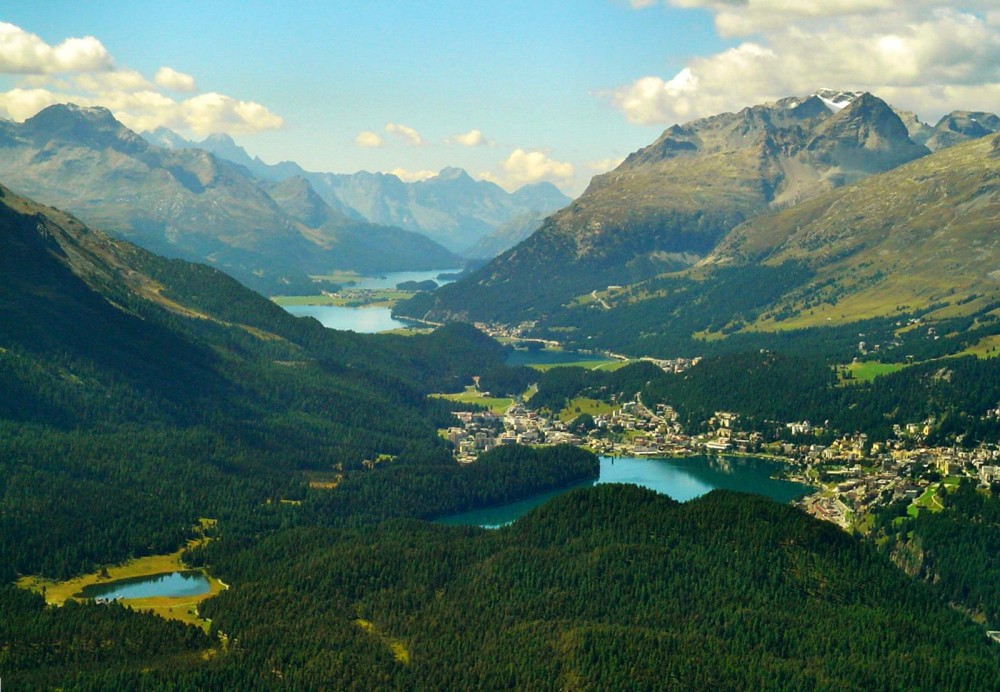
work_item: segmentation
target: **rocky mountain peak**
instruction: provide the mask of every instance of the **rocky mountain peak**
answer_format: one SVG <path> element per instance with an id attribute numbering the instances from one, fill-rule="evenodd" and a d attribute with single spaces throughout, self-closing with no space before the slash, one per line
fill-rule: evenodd
<path id="1" fill-rule="evenodd" d="M 143 139 L 120 123 L 108 109 L 101 107 L 81 107 L 75 104 L 70 103 L 49 106 L 24 122 L 21 129 L 39 144 L 55 141 L 90 147 L 110 148 L 135 154 L 148 146 Z"/>
<path id="2" fill-rule="evenodd" d="M 821 88 L 814 95 L 820 99 L 834 112 L 838 111 L 849 105 L 862 96 L 864 92 L 841 91 L 828 88 Z"/>

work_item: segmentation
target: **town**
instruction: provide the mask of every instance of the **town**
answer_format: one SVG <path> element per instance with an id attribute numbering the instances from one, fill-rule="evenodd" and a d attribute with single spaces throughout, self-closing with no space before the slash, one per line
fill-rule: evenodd
<path id="1" fill-rule="evenodd" d="M 878 509 L 897 502 L 909 513 L 942 509 L 939 495 L 968 477 L 986 488 L 1000 482 L 1000 452 L 994 444 L 970 449 L 927 447 L 923 443 L 934 421 L 915 422 L 895 427 L 892 440 L 873 441 L 863 434 L 841 437 L 826 445 L 795 442 L 823 431 L 808 421 L 783 423 L 786 439 L 765 441 L 760 433 L 741 431 L 739 414 L 719 411 L 708 421 L 708 432 L 690 435 L 683 430 L 675 410 L 665 403 L 649 408 L 638 399 L 617 404 L 611 411 L 568 423 L 529 409 L 515 401 L 501 415 L 487 411 L 456 411 L 457 424 L 442 433 L 454 444 L 456 461 L 464 464 L 473 463 L 478 455 L 499 445 L 517 444 L 536 445 L 572 444 L 585 447 L 600 455 L 622 457 L 664 457 L 694 455 L 748 455 L 769 457 L 789 464 L 787 478 L 816 489 L 796 503 L 811 515 L 850 531 L 867 532 Z"/>

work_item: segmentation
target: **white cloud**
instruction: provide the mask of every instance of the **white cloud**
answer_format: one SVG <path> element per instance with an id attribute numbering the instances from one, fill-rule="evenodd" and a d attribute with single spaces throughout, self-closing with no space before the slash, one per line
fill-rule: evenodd
<path id="1" fill-rule="evenodd" d="M 4 113 L 9 119 L 20 121 L 27 119 L 46 107 L 60 102 L 59 96 L 45 89 L 25 89 L 17 88 L 4 93 L 0 93 L 0 113 Z"/>
<path id="2" fill-rule="evenodd" d="M 477 129 L 472 129 L 466 133 L 453 135 L 445 141 L 450 144 L 457 144 L 468 147 L 484 146 L 490 143 L 485 137 L 481 131 Z"/>
<path id="3" fill-rule="evenodd" d="M 163 66 L 157 72 L 154 78 L 156 84 L 166 89 L 181 92 L 192 92 L 196 91 L 195 79 L 190 75 L 179 72 L 169 67 Z"/>
<path id="4" fill-rule="evenodd" d="M 54 46 L 49 45 L 36 35 L 28 32 L 10 23 L 0 22 L 0 73 L 15 74 L 46 74 L 102 70 L 111 68 L 113 64 L 111 57 L 100 41 L 93 37 L 69 38 Z"/>
<path id="5" fill-rule="evenodd" d="M 364 148 L 378 148 L 384 145 L 383 138 L 376 133 L 371 131 L 361 131 L 354 139 L 355 144 L 359 147 Z"/>
<path id="6" fill-rule="evenodd" d="M 257 103 L 239 100 L 218 93 L 210 92 L 193 97 L 180 102 L 180 110 L 187 129 L 199 135 L 206 135 L 215 132 L 223 132 L 231 134 L 245 134 L 265 130 L 277 129 L 283 126 L 283 119 Z"/>
<path id="7" fill-rule="evenodd" d="M 86 92 L 123 91 L 135 91 L 148 89 L 152 87 L 148 80 L 135 70 L 121 69 L 78 74 L 68 82 L 75 88 Z M 66 80 L 58 80 L 58 84 L 67 84 Z"/>
<path id="8" fill-rule="evenodd" d="M 424 141 L 418 132 L 411 127 L 404 125 L 390 122 L 385 127 L 386 132 L 397 135 L 405 140 L 410 144 L 414 146 L 420 146 L 424 144 Z"/>
<path id="9" fill-rule="evenodd" d="M 967 0 L 958 6 L 941 0 L 790 0 L 668 0 L 674 7 L 705 8 L 715 12 L 717 30 L 725 36 L 753 34 L 753 39 L 713 55 L 694 58 L 675 76 L 646 76 L 606 94 L 631 122 L 646 124 L 670 124 L 791 95 L 805 95 L 822 86 L 869 91 L 931 120 L 955 108 L 1000 111 L 1000 21 L 990 0 Z M 964 96 L 969 100 L 946 102 L 944 96 Z"/>
<path id="10" fill-rule="evenodd" d="M 112 111 L 117 119 L 135 131 L 152 130 L 161 125 L 175 130 L 186 131 L 202 136 L 217 132 L 244 134 L 281 127 L 284 120 L 259 104 L 236 100 L 220 94 L 208 93 L 178 102 L 154 91 L 112 91 L 94 95 L 72 94 L 41 89 L 25 89 L 17 88 L 0 94 L 0 113 L 14 120 L 23 120 L 32 116 L 45 107 L 57 103 L 74 102 L 81 106 L 103 106 Z"/>
<path id="11" fill-rule="evenodd" d="M 615 169 L 625 160 L 620 157 L 613 157 L 594 161 L 588 162 L 587 167 L 593 174 L 598 175 Z"/>
<path id="12" fill-rule="evenodd" d="M 429 170 L 424 170 L 410 171 L 400 168 L 396 168 L 388 172 L 406 182 L 414 182 L 426 180 L 434 177 L 438 175 L 437 171 Z"/>
<path id="13" fill-rule="evenodd" d="M 547 181 L 562 187 L 571 187 L 574 181 L 575 170 L 572 164 L 550 158 L 546 152 L 538 150 L 528 150 L 517 148 L 507 158 L 499 163 L 499 172 L 481 172 L 478 178 L 496 183 L 509 190 L 513 190 L 526 184 Z"/>
<path id="14" fill-rule="evenodd" d="M 82 106 L 103 106 L 111 110 L 120 121 L 134 130 L 154 129 L 163 126 L 201 136 L 216 132 L 224 132 L 235 135 L 281 128 L 284 120 L 263 105 L 214 92 L 198 94 L 182 100 L 176 100 L 161 93 L 158 87 L 181 92 L 195 92 L 195 78 L 167 67 L 160 67 L 152 82 L 136 70 L 118 66 L 101 43 L 94 37 L 70 38 L 54 46 L 12 24 L 0 22 L 0 73 L 23 75 L 17 87 L 0 94 L 0 115 L 22 121 L 53 103 L 72 102 Z"/>

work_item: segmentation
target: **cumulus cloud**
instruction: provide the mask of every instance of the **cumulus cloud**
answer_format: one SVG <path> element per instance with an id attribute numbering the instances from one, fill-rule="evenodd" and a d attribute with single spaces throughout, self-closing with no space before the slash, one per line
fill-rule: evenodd
<path id="1" fill-rule="evenodd" d="M 385 127 L 385 131 L 398 136 L 413 146 L 420 146 L 424 144 L 424 140 L 416 130 L 411 127 L 404 125 L 390 122 Z"/>
<path id="2" fill-rule="evenodd" d="M 424 169 L 424 170 L 411 171 L 400 168 L 395 168 L 389 172 L 405 182 L 416 182 L 426 180 L 437 176 L 439 174 L 436 171 Z"/>
<path id="3" fill-rule="evenodd" d="M 526 184 L 547 181 L 561 187 L 571 186 L 574 181 L 575 170 L 572 164 L 553 159 L 546 152 L 539 150 L 528 150 L 517 148 L 507 158 L 499 163 L 499 173 L 483 172 L 478 175 L 482 179 L 494 182 L 511 191 Z"/>
<path id="4" fill-rule="evenodd" d="M 0 73 L 15 74 L 47 74 L 101 70 L 113 67 L 113 60 L 99 40 L 90 36 L 79 38 L 69 38 L 54 46 L 48 44 L 36 35 L 28 32 L 10 23 L 0 22 Z"/>
<path id="5" fill-rule="evenodd" d="M 667 5 L 686 8 L 703 8 L 714 12 L 717 30 L 724 36 L 748 35 L 745 42 L 713 55 L 694 58 L 674 76 L 646 75 L 605 95 L 632 123 L 669 124 L 791 95 L 805 95 L 823 86 L 870 91 L 903 108 L 911 110 L 931 120 L 955 108 L 1000 111 L 1000 23 L 988 0 L 968 0 L 957 4 L 940 0 L 910 0 L 904 4 L 893 0 L 668 0 Z M 962 95 L 968 100 L 946 101 Z"/>
<path id="6" fill-rule="evenodd" d="M 0 116 L 22 121 L 53 103 L 72 102 L 82 106 L 102 106 L 111 110 L 120 121 L 134 130 L 154 129 L 163 126 L 203 136 L 216 131 L 236 135 L 283 127 L 283 119 L 262 105 L 214 92 L 201 93 L 179 101 L 162 93 L 158 89 L 192 93 L 196 91 L 194 77 L 162 66 L 151 81 L 134 69 L 118 66 L 102 44 L 95 37 L 69 38 L 54 46 L 12 24 L 0 22 L 0 73 L 22 76 L 15 88 L 0 94 Z"/>
<path id="7" fill-rule="evenodd" d="M 354 141 L 357 146 L 363 148 L 378 148 L 384 145 L 383 138 L 376 133 L 371 131 L 361 131 L 354 139 Z"/>
<path id="8" fill-rule="evenodd" d="M 148 80 L 135 70 L 125 69 L 111 70 L 87 73 L 83 73 L 75 76 L 70 80 L 58 80 L 54 83 L 61 85 L 70 85 L 74 88 L 89 92 L 117 91 L 115 90 L 130 91 L 144 90 L 152 87 Z"/>
<path id="9" fill-rule="evenodd" d="M 179 72 L 169 67 L 163 66 L 157 72 L 154 78 L 156 84 L 166 89 L 181 92 L 193 92 L 197 90 L 193 76 Z"/>
<path id="10" fill-rule="evenodd" d="M 15 88 L 5 93 L 0 93 L 0 113 L 4 113 L 11 120 L 22 121 L 32 116 L 41 110 L 60 101 L 59 96 L 45 89 L 36 88 L 30 89 Z"/>
<path id="11" fill-rule="evenodd" d="M 466 133 L 453 135 L 445 141 L 450 144 L 457 144 L 468 147 L 486 146 L 489 142 L 480 130 L 476 129 L 472 129 Z"/>
<path id="12" fill-rule="evenodd" d="M 614 157 L 593 161 L 587 162 L 587 167 L 591 173 L 598 175 L 616 169 L 625 159 L 621 157 Z"/>
<path id="13" fill-rule="evenodd" d="M 72 102 L 85 107 L 102 106 L 112 111 L 116 118 L 128 127 L 136 131 L 149 130 L 162 126 L 203 136 L 216 132 L 244 134 L 281 127 L 284 120 L 259 104 L 237 100 L 220 94 L 210 93 L 179 101 L 150 90 L 105 92 L 98 95 L 73 94 L 37 88 L 33 89 L 16 88 L 0 94 L 0 113 L 14 120 L 25 120 L 45 107 L 58 103 Z"/>

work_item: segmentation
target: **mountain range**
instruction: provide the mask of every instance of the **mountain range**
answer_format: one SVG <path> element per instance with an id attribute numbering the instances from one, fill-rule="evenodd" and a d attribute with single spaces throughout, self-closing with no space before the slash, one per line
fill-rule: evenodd
<path id="1" fill-rule="evenodd" d="M 956 598 L 935 583 L 952 565 L 926 542 L 928 585 L 915 581 L 888 562 L 889 545 L 878 548 L 798 510 L 760 497 L 720 491 L 683 505 L 646 489 L 610 483 L 572 491 L 508 526 L 493 531 L 418 521 L 570 485 L 597 471 L 597 458 L 583 448 L 503 446 L 461 466 L 437 430 L 455 424 L 450 403 L 429 393 L 462 390 L 478 374 L 506 372 L 504 348 L 467 324 L 449 324 L 428 335 L 362 335 L 325 329 L 316 320 L 296 318 L 215 268 L 159 256 L 0 186 L 0 612 L 0 663 L 4 676 L 32 689 L 249 689 L 279 686 L 297 689 L 588 688 L 838 688 L 990 688 L 998 678 L 1000 653 L 970 616 L 987 590 L 974 580 Z M 915 240 L 921 255 L 951 244 L 936 272 L 945 273 L 968 241 L 989 269 L 1000 140 L 991 136 L 947 149 L 848 187 L 833 189 L 771 216 L 764 231 L 745 224 L 728 233 L 683 280 L 691 284 L 745 269 L 808 281 L 854 257 L 898 254 Z M 271 201 L 301 237 L 328 234 L 343 218 L 301 176 L 244 187 L 242 173 L 204 151 L 164 158 L 126 130 L 92 127 L 91 112 L 58 121 L 68 130 L 55 138 L 43 121 L 52 175 L 68 181 L 74 160 L 84 194 L 93 163 L 119 162 L 118 175 L 158 176 Z M 65 579 L 144 556 L 165 556 L 186 546 L 183 561 L 225 582 L 222 592 L 197 606 L 200 628 L 113 603 L 46 604 L 46 580 L 36 594 L 11 583 L 27 575 Z M 664 299 L 671 276 L 637 285 L 657 298 L 606 290 L 580 310 L 610 316 L 619 302 Z M 913 211 L 886 221 L 924 230 L 920 238 L 895 238 L 884 228 L 864 226 L 879 210 L 901 214 L 904 194 Z M 933 535 L 947 547 L 973 528 L 940 522 Z M 941 499 L 986 500 L 972 486 L 960 486 Z M 23 153 L 29 133 L 5 131 L 4 144 Z M 987 549 L 996 509 L 977 521 Z M 958 282 L 955 306 L 979 302 Z M 187 599 L 180 607 L 155 611 L 194 618 Z M 122 176 L 122 208 L 135 190 Z M 649 363 L 632 365 L 628 378 L 654 368 Z M 814 240 L 839 256 L 815 253 Z M 888 519 L 904 534 L 914 525 Z M 698 308 L 724 313 L 709 299 Z M 848 222 L 859 230 L 836 236 Z M 845 209 L 860 218 L 830 216 Z"/>
<path id="2" fill-rule="evenodd" d="M 359 221 L 326 206 L 310 223 L 299 220 L 269 194 L 265 185 L 242 168 L 200 149 L 160 149 L 120 124 L 107 109 L 59 105 L 46 108 L 23 123 L 0 122 L 0 179 L 17 192 L 72 212 L 90 224 L 168 256 L 209 262 L 257 289 L 271 293 L 309 290 L 311 276 L 338 270 L 369 272 L 457 266 L 458 258 L 421 234 Z M 282 203 L 296 203 L 285 191 Z"/>
<path id="3" fill-rule="evenodd" d="M 539 231 L 463 280 L 398 307 L 398 313 L 437 320 L 465 319 L 511 323 L 530 321 L 556 330 L 550 337 L 579 344 L 611 333 L 658 334 L 676 329 L 676 315 L 653 307 L 668 291 L 653 277 L 674 276 L 702 290 L 728 291 L 717 277 L 743 275 L 749 284 L 757 284 L 762 271 L 796 260 L 796 272 L 782 271 L 782 291 L 772 279 L 750 314 L 713 315 L 711 330 L 775 329 L 775 317 L 801 316 L 800 321 L 785 321 L 780 328 L 844 322 L 931 305 L 946 292 L 928 288 L 944 276 L 961 279 L 952 296 L 983 295 L 964 303 L 968 312 L 988 301 L 993 289 L 979 272 L 996 257 L 990 237 L 998 204 L 992 193 L 995 161 L 987 136 L 1000 125 L 995 115 L 958 111 L 941 119 L 933 129 L 868 93 L 822 91 L 809 97 L 793 97 L 668 128 L 654 143 L 630 155 L 616 170 L 595 178 L 580 199 L 546 220 Z M 949 224 L 926 243 L 913 241 L 937 222 Z M 854 308 L 838 308 L 848 295 L 856 296 Z M 830 308 L 816 312 L 815 302 L 829 301 Z M 871 304 L 877 294 L 888 307 Z M 630 348 L 643 348 L 634 338 Z"/>
<path id="4" fill-rule="evenodd" d="M 499 227 L 527 214 L 537 215 L 541 218 L 567 205 L 572 200 L 550 183 L 544 182 L 528 184 L 510 193 L 490 181 L 475 180 L 460 168 L 445 168 L 429 179 L 406 183 L 394 174 L 362 172 L 347 174 L 307 171 L 293 161 L 267 165 L 258 157 L 252 157 L 226 134 L 214 134 L 200 142 L 191 142 L 164 127 L 142 135 L 151 142 L 172 149 L 199 148 L 243 167 L 262 180 L 281 181 L 291 177 L 300 177 L 308 181 L 322 198 L 334 209 L 356 219 L 383 225 L 395 226 L 423 234 L 464 257 L 482 258 L 483 248 L 472 249 L 478 242 L 491 234 Z"/>

